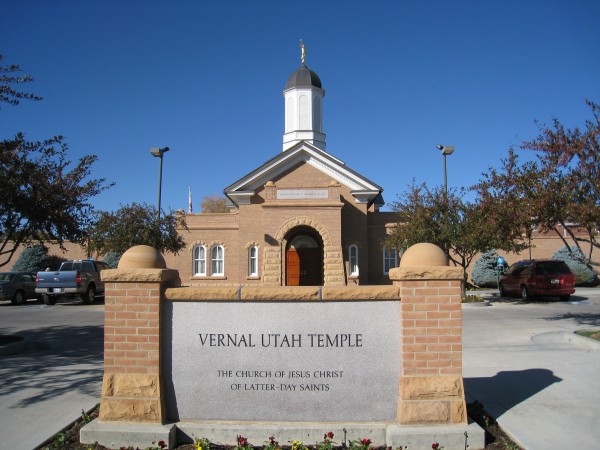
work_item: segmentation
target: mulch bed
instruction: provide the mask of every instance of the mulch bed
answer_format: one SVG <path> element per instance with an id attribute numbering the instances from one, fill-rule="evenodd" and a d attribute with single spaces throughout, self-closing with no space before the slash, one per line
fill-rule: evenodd
<path id="1" fill-rule="evenodd" d="M 485 410 L 484 406 L 476 401 L 467 405 L 468 415 L 485 430 L 485 450 L 522 450 L 521 447 L 517 446 L 504 432 L 490 415 Z M 82 418 L 63 431 L 56 434 L 44 445 L 33 450 L 107 450 L 106 447 L 96 444 L 81 444 L 79 441 L 79 432 L 81 427 L 98 416 L 99 407 L 96 407 L 93 411 L 88 414 L 82 414 Z M 233 450 L 235 446 L 222 446 L 214 444 L 209 448 L 212 450 Z M 194 444 L 182 444 L 175 447 L 178 450 L 195 450 Z M 161 450 L 157 443 L 157 447 L 148 447 L 144 449 L 123 448 L 123 450 Z M 397 450 L 390 447 L 386 448 L 375 448 L 372 450 Z M 253 450 L 262 450 L 263 446 L 255 446 Z M 334 450 L 342 450 L 344 447 L 334 447 Z M 289 446 L 283 446 L 283 450 L 289 450 Z M 440 449 L 443 449 L 443 443 L 440 443 Z M 406 450 L 419 450 L 407 448 Z M 310 450 L 314 446 L 308 446 Z"/>
<path id="2" fill-rule="evenodd" d="M 11 344 L 19 341 L 23 340 L 23 337 L 11 335 L 0 335 L 0 346 Z"/>

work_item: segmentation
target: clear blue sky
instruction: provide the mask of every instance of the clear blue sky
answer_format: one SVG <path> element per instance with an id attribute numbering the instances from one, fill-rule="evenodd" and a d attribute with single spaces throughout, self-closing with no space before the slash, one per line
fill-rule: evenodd
<path id="1" fill-rule="evenodd" d="M 4 0 L 1 5 L 0 50 L 6 64 L 18 64 L 36 80 L 26 88 L 45 98 L 40 102 L 25 102 L 16 108 L 4 104 L 0 110 L 0 137 L 5 139 L 22 130 L 31 140 L 64 134 L 73 159 L 85 154 L 98 154 L 93 176 L 116 182 L 116 186 L 92 200 L 97 209 L 112 210 L 131 202 L 157 203 L 158 159 L 150 156 L 149 147 L 170 146 L 164 160 L 162 207 L 187 210 L 188 186 L 192 188 L 195 213 L 203 195 L 216 194 L 281 151 L 284 120 L 283 87 L 288 76 L 300 66 L 300 37 L 307 46 L 307 65 L 319 75 L 327 94 L 323 103 L 327 151 L 385 189 L 384 196 L 389 205 L 414 178 L 431 186 L 443 184 L 443 161 L 436 144 L 454 145 L 457 151 L 447 159 L 449 187 L 471 186 L 489 166 L 498 166 L 510 147 L 537 135 L 536 119 L 549 124 L 554 116 L 569 126 L 581 125 L 590 115 L 584 99 L 600 102 L 600 2 L 595 0 L 399 1 L 249 1 Z"/>

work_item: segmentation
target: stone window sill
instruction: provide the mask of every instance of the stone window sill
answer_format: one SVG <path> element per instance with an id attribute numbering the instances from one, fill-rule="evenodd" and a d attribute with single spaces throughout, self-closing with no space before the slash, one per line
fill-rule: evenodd
<path id="1" fill-rule="evenodd" d="M 225 280 L 228 278 L 225 276 L 193 276 L 192 275 L 191 280 Z"/>

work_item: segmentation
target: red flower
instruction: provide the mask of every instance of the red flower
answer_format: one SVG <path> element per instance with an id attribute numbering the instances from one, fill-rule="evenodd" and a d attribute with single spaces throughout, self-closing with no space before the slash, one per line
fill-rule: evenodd
<path id="1" fill-rule="evenodd" d="M 330 432 L 327 433 L 326 437 L 329 437 L 327 438 L 332 439 L 334 437 L 334 433 L 330 431 Z"/>
<path id="2" fill-rule="evenodd" d="M 158 442 L 159 449 L 160 447 L 161 449 L 167 447 L 166 443 L 162 440 Z"/>
<path id="3" fill-rule="evenodd" d="M 362 444 L 366 446 L 370 445 L 372 441 L 369 439 L 365 438 L 364 437 L 361 441 Z"/>
<path id="4" fill-rule="evenodd" d="M 237 441 L 239 446 L 244 447 L 248 444 L 247 438 L 246 438 L 242 436 L 238 435 L 237 437 Z"/>
<path id="5" fill-rule="evenodd" d="M 432 445 L 432 449 L 438 449 L 440 444 L 436 442 L 437 443 L 433 443 Z"/>

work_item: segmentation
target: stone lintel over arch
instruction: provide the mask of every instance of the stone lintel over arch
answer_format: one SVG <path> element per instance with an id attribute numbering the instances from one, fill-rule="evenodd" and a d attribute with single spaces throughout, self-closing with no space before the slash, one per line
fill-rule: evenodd
<path id="1" fill-rule="evenodd" d="M 299 226 L 306 226 L 311 228 L 318 232 L 322 240 L 324 246 L 332 246 L 332 240 L 329 232 L 326 226 L 321 222 L 319 220 L 304 216 L 300 216 L 289 220 L 280 227 L 275 237 L 280 244 L 284 239 L 287 233 L 292 229 Z"/>

